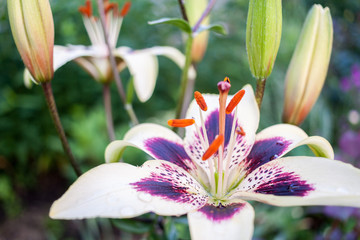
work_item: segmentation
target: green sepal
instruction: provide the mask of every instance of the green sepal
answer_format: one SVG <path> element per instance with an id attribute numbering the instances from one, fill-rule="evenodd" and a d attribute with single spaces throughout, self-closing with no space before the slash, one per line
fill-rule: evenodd
<path id="1" fill-rule="evenodd" d="M 177 27 L 186 33 L 191 34 L 192 32 L 191 26 L 190 26 L 188 22 L 182 19 L 176 18 L 162 18 L 157 20 L 151 21 L 149 21 L 148 24 L 153 25 L 164 24 L 168 24 L 173 25 Z"/>

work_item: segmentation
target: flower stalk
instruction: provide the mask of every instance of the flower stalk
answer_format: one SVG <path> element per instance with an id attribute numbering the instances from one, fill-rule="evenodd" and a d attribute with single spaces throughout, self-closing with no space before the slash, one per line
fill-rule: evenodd
<path id="1" fill-rule="evenodd" d="M 186 43 L 185 56 L 185 64 L 183 68 L 181 79 L 181 90 L 180 94 L 179 101 L 176 112 L 176 118 L 178 119 L 183 118 L 184 110 L 188 107 L 184 105 L 185 101 L 186 101 L 185 96 L 190 94 L 185 94 L 189 91 L 188 86 L 189 77 L 188 74 L 191 63 L 191 52 L 192 48 L 193 38 L 191 35 L 189 35 Z"/>
<path id="2" fill-rule="evenodd" d="M 111 95 L 110 88 L 109 84 L 103 84 L 103 97 L 105 112 L 106 118 L 107 128 L 109 139 L 110 141 L 114 141 L 116 139 L 115 134 L 113 122 L 112 110 L 111 105 Z"/>
<path id="3" fill-rule="evenodd" d="M 75 172 L 77 176 L 80 176 L 82 173 L 73 155 L 68 142 L 63 128 L 59 117 L 55 101 L 52 90 L 51 83 L 52 82 L 41 83 L 45 97 L 48 108 L 53 121 L 57 132 L 62 144 L 64 150 L 66 154 L 67 155 L 71 165 Z"/>
<path id="4" fill-rule="evenodd" d="M 258 80 L 257 78 L 257 82 L 255 96 L 257 104 L 259 109 L 261 108 L 262 101 L 264 94 L 266 82 L 266 78 L 262 79 L 263 78 L 259 78 Z"/>
<path id="5" fill-rule="evenodd" d="M 127 100 L 125 91 L 120 77 L 118 73 L 118 72 L 114 55 L 112 51 L 112 48 L 109 42 L 109 34 L 106 25 L 105 9 L 104 7 L 103 0 L 98 0 L 98 6 L 100 17 L 102 27 L 104 32 L 104 36 L 105 42 L 108 52 L 108 56 L 110 63 L 113 76 L 114 79 L 116 84 L 119 95 L 129 116 L 131 121 L 133 125 L 137 125 L 139 123 L 135 113 L 132 107 L 126 107 L 126 105 L 131 104 L 126 101 Z"/>

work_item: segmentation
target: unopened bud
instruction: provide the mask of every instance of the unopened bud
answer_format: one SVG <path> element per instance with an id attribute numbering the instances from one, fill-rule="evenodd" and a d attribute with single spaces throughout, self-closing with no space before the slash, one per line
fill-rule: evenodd
<path id="1" fill-rule="evenodd" d="M 25 65 L 29 70 L 35 80 L 40 83 L 50 81 L 53 77 L 53 57 L 54 35 L 54 27 L 52 14 L 49 2 L 48 0 L 7 0 L 8 7 L 8 11 L 11 28 L 15 43 Z"/>
<path id="2" fill-rule="evenodd" d="M 247 22 L 246 35 L 246 45 L 250 69 L 253 75 L 257 79 L 266 79 L 271 73 L 277 54 L 280 45 L 282 25 L 282 9 L 281 0 L 250 0 Z"/>
<path id="3" fill-rule="evenodd" d="M 208 0 L 186 0 L 184 1 L 185 5 L 185 8 L 187 15 L 190 26 L 194 26 L 199 19 L 206 8 L 208 4 Z M 208 42 L 209 35 L 209 31 L 203 31 L 195 36 L 193 40 L 192 47 L 191 57 L 193 62 L 200 62 L 205 54 Z M 203 25 L 208 25 L 210 21 L 209 15 L 200 23 Z"/>
<path id="4" fill-rule="evenodd" d="M 309 113 L 316 101 L 320 93 L 324 83 L 328 69 L 332 49 L 333 33 L 333 29 L 331 15 L 328 8 L 323 8 L 319 5 L 314 5 L 307 15 L 304 25 L 286 75 L 285 85 L 283 121 L 291 124 L 300 125 Z"/>

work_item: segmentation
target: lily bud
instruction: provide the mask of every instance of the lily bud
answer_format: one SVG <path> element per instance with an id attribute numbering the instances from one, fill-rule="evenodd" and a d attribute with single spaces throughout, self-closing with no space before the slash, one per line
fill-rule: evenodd
<path id="1" fill-rule="evenodd" d="M 184 1 L 185 5 L 185 8 L 187 15 L 190 26 L 194 26 L 199 19 L 206 8 L 208 4 L 208 0 L 186 0 Z M 203 31 L 195 36 L 193 40 L 191 56 L 193 62 L 197 62 L 196 63 L 201 61 L 205 53 L 207 47 L 209 35 L 209 31 Z M 208 25 L 210 21 L 209 15 L 200 23 L 203 25 Z"/>
<path id="2" fill-rule="evenodd" d="M 276 58 L 280 43 L 282 27 L 282 9 L 281 0 L 250 0 L 247 22 L 246 35 L 246 45 L 250 69 L 254 77 L 258 79 L 266 79 L 271 73 Z"/>
<path id="3" fill-rule="evenodd" d="M 319 5 L 314 5 L 309 12 L 306 19 L 300 36 L 296 48 L 294 52 L 286 75 L 285 86 L 283 120 L 285 122 L 297 125 L 301 124 L 311 110 L 319 95 L 323 86 L 326 76 L 329 64 L 332 49 L 333 35 L 333 29 L 331 15 L 328 8 L 323 8 Z"/>
<path id="4" fill-rule="evenodd" d="M 8 11 L 11 28 L 15 43 L 23 61 L 33 77 L 37 82 L 41 83 L 50 81 L 53 77 L 53 57 L 54 35 L 54 27 L 52 14 L 49 2 L 48 0 L 7 0 L 8 7 Z"/>

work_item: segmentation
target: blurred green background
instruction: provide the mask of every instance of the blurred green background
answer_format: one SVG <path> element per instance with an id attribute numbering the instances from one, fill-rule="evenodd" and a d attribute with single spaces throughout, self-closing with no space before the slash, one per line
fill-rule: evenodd
<path id="1" fill-rule="evenodd" d="M 134 220 L 119 220 L 55 221 L 48 218 L 50 204 L 59 197 L 76 178 L 66 159 L 47 110 L 42 91 L 37 85 L 28 90 L 23 83 L 22 76 L 24 67 L 11 36 L 5 0 L 0 0 L 0 239 L 185 239 L 189 238 L 186 218 L 164 218 L 149 214 Z M 297 0 L 285 0 L 283 4 L 283 32 L 279 51 L 273 72 L 268 80 L 261 113 L 260 129 L 281 122 L 283 99 L 284 76 L 307 12 L 315 2 L 330 7 L 334 25 L 334 44 L 328 75 L 322 94 L 306 121 L 300 126 L 310 135 L 319 135 L 328 139 L 334 147 L 338 159 L 360 166 L 359 142 L 360 138 L 359 110 L 360 106 L 360 0 L 301 1 Z M 104 162 L 104 150 L 108 143 L 102 99 L 102 87 L 74 63 L 69 63 L 56 72 L 52 85 L 61 119 L 75 155 L 84 171 Z M 350 208 L 302 207 L 278 208 L 259 203 L 253 203 L 256 213 L 254 239 L 360 239 L 360 211 Z M 204 92 L 217 93 L 216 83 L 228 75 L 235 90 L 248 83 L 255 85 L 248 66 L 245 44 L 245 34 L 248 0 L 225 0 L 217 2 L 211 14 L 211 23 L 222 23 L 228 31 L 227 37 L 211 34 L 207 51 L 203 60 L 197 67 L 198 71 L 195 89 Z M 182 35 L 178 29 L 169 25 L 151 26 L 146 22 L 164 17 L 180 17 L 178 1 L 172 0 L 132 1 L 131 10 L 124 20 L 117 46 L 127 46 L 137 49 L 160 45 L 173 46 L 183 51 L 184 46 Z M 181 72 L 172 61 L 159 57 L 159 75 L 154 94 L 148 102 L 142 104 L 134 98 L 134 109 L 141 122 L 154 122 L 165 125 L 168 118 L 174 117 L 178 96 Z M 74 44 L 90 45 L 78 8 L 85 1 L 51 0 L 55 25 L 55 44 L 61 45 Z M 117 139 L 121 139 L 130 126 L 114 84 L 112 88 L 112 102 Z M 124 160 L 139 165 L 147 157 L 139 151 L 128 149 L 125 154 Z M 123 79 L 129 79 L 126 71 L 122 73 Z M 117 1 L 121 6 L 125 1 Z"/>

